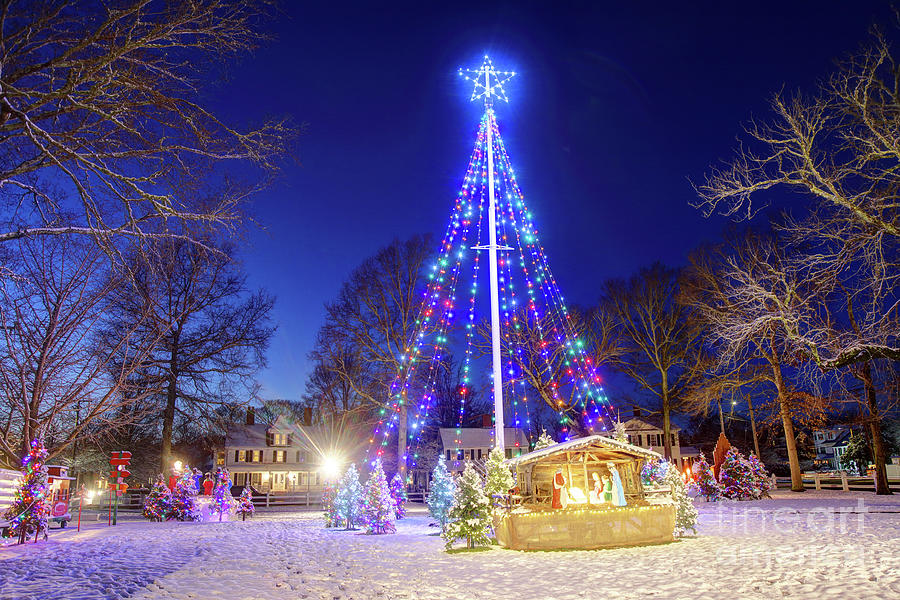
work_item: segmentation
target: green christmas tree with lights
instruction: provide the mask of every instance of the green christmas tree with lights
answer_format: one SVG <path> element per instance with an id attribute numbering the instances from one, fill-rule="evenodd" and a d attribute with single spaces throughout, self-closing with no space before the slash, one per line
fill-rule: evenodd
<path id="1" fill-rule="evenodd" d="M 32 536 L 36 538 L 42 533 L 47 538 L 48 516 L 49 510 L 48 501 L 47 473 L 44 463 L 48 455 L 42 438 L 38 437 L 31 442 L 28 454 L 22 460 L 22 475 L 14 495 L 13 502 L 3 515 L 9 523 L 9 531 L 11 535 L 17 537 L 20 544 Z"/>
<path id="2" fill-rule="evenodd" d="M 449 519 L 449 512 L 453 505 L 456 485 L 454 480 L 447 469 L 445 461 L 442 455 L 438 461 L 433 471 L 430 490 L 426 501 L 431 515 L 435 518 L 443 531 Z"/>
<path id="3" fill-rule="evenodd" d="M 504 463 L 505 457 L 503 450 L 495 446 L 489 454 L 488 459 L 485 464 L 486 476 L 484 491 L 492 505 L 496 505 L 499 497 L 506 497 L 510 490 L 515 484 L 515 480 L 509 467 Z"/>
<path id="4" fill-rule="evenodd" d="M 326 484 L 323 489 L 322 502 L 325 524 L 326 528 L 336 527 L 340 525 L 341 519 L 337 513 L 336 496 L 337 490 L 332 484 Z"/>
<path id="5" fill-rule="evenodd" d="M 692 464 L 692 470 L 696 477 L 698 491 L 700 495 L 704 496 L 707 501 L 716 501 L 722 497 L 722 491 L 721 486 L 715 478 L 711 468 L 702 453 L 700 457 Z"/>
<path id="6" fill-rule="evenodd" d="M 350 530 L 356 525 L 360 515 L 362 492 L 362 486 L 359 479 L 359 473 L 355 465 L 351 464 L 340 481 L 338 487 L 335 500 L 336 513 L 340 519 L 345 525 L 345 529 Z"/>
<path id="7" fill-rule="evenodd" d="M 200 512 L 197 506 L 196 497 L 198 492 L 196 486 L 194 476 L 192 472 L 189 468 L 185 467 L 183 473 L 176 482 L 175 487 L 172 493 L 172 500 L 169 513 L 170 517 L 180 521 L 195 521 L 200 519 Z"/>
<path id="8" fill-rule="evenodd" d="M 541 433 L 535 443 L 533 450 L 538 450 L 557 444 L 544 429 Z"/>
<path id="9" fill-rule="evenodd" d="M 469 462 L 457 483 L 453 505 L 449 512 L 449 521 L 444 528 L 442 535 L 448 551 L 456 540 L 465 539 L 467 548 L 474 548 L 478 546 L 486 546 L 490 544 L 489 534 L 491 525 L 491 504 L 485 493 L 481 478 Z"/>
<path id="10" fill-rule="evenodd" d="M 675 505 L 676 511 L 676 519 L 674 532 L 676 536 L 680 537 L 685 535 L 689 529 L 694 534 L 696 534 L 696 526 L 699 514 L 690 497 L 688 496 L 685 484 L 679 471 L 672 464 L 665 470 L 664 483 L 670 487 L 672 499 Z"/>
<path id="11" fill-rule="evenodd" d="M 736 448 L 731 447 L 726 454 L 720 470 L 719 482 L 722 489 L 721 493 L 724 498 L 735 500 L 746 500 L 754 497 L 754 476 L 749 462 Z"/>
<path id="12" fill-rule="evenodd" d="M 389 485 L 380 459 L 377 459 L 373 466 L 372 472 L 365 486 L 361 506 L 361 518 L 366 528 L 366 532 L 370 534 L 395 533 L 394 520 L 395 502 L 391 495 Z"/>
<path id="13" fill-rule="evenodd" d="M 218 513 L 218 519 L 221 523 L 223 515 L 230 514 L 233 503 L 233 498 L 231 492 L 232 483 L 227 470 L 223 468 L 216 471 L 216 478 L 211 507 L 213 512 Z"/>
<path id="14" fill-rule="evenodd" d="M 171 510 L 172 499 L 172 495 L 165 483 L 162 474 L 159 474 L 152 488 L 145 501 L 142 512 L 143 516 L 152 522 L 161 522 L 167 518 Z"/>
<path id="15" fill-rule="evenodd" d="M 252 501 L 252 491 L 249 485 L 243 487 L 243 489 L 239 497 L 235 511 L 242 519 L 242 521 L 245 521 L 247 516 L 251 516 L 255 513 L 255 508 Z"/>

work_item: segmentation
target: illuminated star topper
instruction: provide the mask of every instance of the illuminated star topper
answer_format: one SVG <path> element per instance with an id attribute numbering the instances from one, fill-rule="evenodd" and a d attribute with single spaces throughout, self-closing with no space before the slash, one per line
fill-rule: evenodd
<path id="1" fill-rule="evenodd" d="M 498 98 L 506 102 L 510 102 L 502 85 L 517 74 L 511 71 L 496 71 L 489 57 L 485 55 L 483 65 L 477 70 L 459 68 L 459 75 L 474 84 L 474 88 L 470 101 L 484 97 L 486 106 L 491 106 L 493 98 Z"/>

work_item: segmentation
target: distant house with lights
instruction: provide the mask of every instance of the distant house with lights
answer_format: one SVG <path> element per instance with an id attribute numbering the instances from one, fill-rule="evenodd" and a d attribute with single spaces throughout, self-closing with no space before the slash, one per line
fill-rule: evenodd
<path id="1" fill-rule="evenodd" d="M 851 434 L 850 428 L 846 426 L 837 426 L 832 428 L 814 430 L 813 437 L 816 454 L 814 463 L 816 467 L 833 470 L 840 470 L 844 468 L 841 463 L 841 458 L 847 448 Z"/>
<path id="2" fill-rule="evenodd" d="M 279 417 L 271 424 L 256 424 L 253 410 L 249 409 L 245 424 L 228 427 L 224 441 L 224 447 L 214 452 L 215 466 L 224 466 L 229 470 L 234 486 L 250 485 L 262 493 L 321 492 L 324 484 L 322 457 L 311 441 L 321 437 L 319 429 L 314 426 L 288 423 L 283 417 Z"/>
<path id="3" fill-rule="evenodd" d="M 641 448 L 653 450 L 664 455 L 664 435 L 661 419 L 643 416 L 639 414 L 623 423 L 628 443 Z M 701 451 L 691 446 L 680 446 L 680 428 L 674 424 L 670 424 L 670 435 L 672 458 L 679 469 L 692 465 L 694 460 L 698 459 Z M 614 432 L 607 432 L 603 434 L 612 437 Z"/>

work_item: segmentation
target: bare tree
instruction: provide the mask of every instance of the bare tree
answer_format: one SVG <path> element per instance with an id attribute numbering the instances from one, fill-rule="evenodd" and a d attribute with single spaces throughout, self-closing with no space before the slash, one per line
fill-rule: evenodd
<path id="1" fill-rule="evenodd" d="M 397 380 L 405 382 L 414 376 L 415 363 L 402 359 L 411 355 L 416 331 L 428 332 L 419 312 L 423 304 L 423 270 L 433 254 L 434 248 L 429 236 L 416 236 L 404 242 L 396 240 L 356 268 L 342 287 L 336 300 L 326 306 L 326 320 L 319 333 L 311 358 L 340 377 L 358 398 L 374 409 L 391 407 L 393 402 L 391 386 Z M 408 416 L 407 388 L 402 386 L 397 393 L 402 396 L 398 403 L 398 458 L 406 455 Z M 402 459 L 399 468 L 406 471 Z"/>
<path id="2" fill-rule="evenodd" d="M 141 254 L 133 258 L 130 265 L 134 289 L 118 306 L 122 323 L 129 324 L 139 315 L 145 315 L 141 329 L 145 336 L 158 340 L 153 346 L 153 366 L 142 374 L 153 386 L 162 384 L 162 435 L 161 468 L 166 469 L 170 462 L 176 416 L 195 425 L 200 421 L 217 422 L 222 405 L 248 403 L 257 392 L 253 375 L 266 364 L 265 353 L 274 330 L 268 322 L 274 299 L 261 290 L 248 290 L 245 279 L 226 246 L 209 252 L 205 247 L 178 240 L 163 240 L 154 245 L 155 252 Z"/>
<path id="3" fill-rule="evenodd" d="M 15 246 L 18 252 L 6 262 L 11 274 L 0 285 L 0 322 L 2 329 L 0 352 L 0 388 L 2 395 L 0 418 L 5 425 L 0 431 L 0 450 L 11 463 L 28 450 L 33 439 L 39 434 L 44 436 L 53 457 L 75 444 L 105 439 L 145 416 L 141 407 L 146 399 L 159 390 L 151 386 L 135 385 L 135 375 L 148 365 L 153 340 L 136 334 L 146 315 L 139 312 L 132 323 L 116 329 L 114 341 L 108 344 L 104 334 L 109 327 L 110 305 L 119 299 L 123 289 L 121 277 L 110 273 L 108 260 L 92 247 L 74 240 L 44 238 L 23 242 Z"/>
<path id="4" fill-rule="evenodd" d="M 729 242 L 711 251 L 694 253 L 683 283 L 684 301 L 697 309 L 714 355 L 718 371 L 730 372 L 752 370 L 756 378 L 773 386 L 775 391 L 775 405 L 783 427 L 794 492 L 803 490 L 794 425 L 795 418 L 809 422 L 821 417 L 824 407 L 820 396 L 799 391 L 792 383 L 788 375 L 804 365 L 799 363 L 795 344 L 786 336 L 784 323 L 811 320 L 810 315 L 818 307 L 816 282 L 795 269 L 784 257 L 783 250 L 773 236 L 746 231 L 743 235 L 728 235 Z"/>
<path id="5" fill-rule="evenodd" d="M 721 167 L 713 168 L 702 185 L 697 186 L 699 199 L 696 205 L 708 215 L 715 211 L 731 216 L 752 217 L 758 209 L 753 199 L 771 188 L 784 187 L 808 201 L 809 214 L 786 218 L 781 228 L 787 240 L 797 244 L 795 260 L 827 291 L 838 288 L 856 304 L 856 327 L 847 327 L 837 335 L 826 327 L 808 327 L 804 333 L 786 329 L 822 369 L 833 369 L 861 361 L 883 358 L 900 361 L 900 328 L 898 324 L 898 299 L 895 292 L 900 274 L 900 168 L 900 70 L 885 36 L 874 30 L 871 41 L 839 65 L 838 70 L 821 85 L 815 96 L 775 94 L 771 103 L 775 117 L 766 122 L 751 122 L 746 128 L 746 138 L 735 152 L 734 158 Z"/>
<path id="6" fill-rule="evenodd" d="M 187 2 L 140 0 L 100 3 L 83 0 L 8 0 L 0 3 L 0 189 L 5 194 L 0 242 L 47 234 L 84 234 L 109 251 L 115 249 L 115 239 L 140 240 L 170 235 L 195 240 L 192 231 L 235 226 L 241 219 L 239 205 L 278 170 L 278 162 L 297 132 L 285 120 L 274 120 L 243 131 L 223 122 L 204 105 L 199 84 L 231 59 L 248 54 L 263 37 L 259 28 L 273 8 L 268 0 L 194 0 Z M 224 162 L 256 167 L 260 175 L 250 185 L 222 184 L 214 201 L 193 201 L 202 194 L 184 194 L 186 187 L 200 189 Z"/>
<path id="7" fill-rule="evenodd" d="M 700 341 L 702 330 L 690 307 L 679 302 L 679 271 L 657 263 L 644 269 L 627 280 L 613 280 L 605 283 L 597 311 L 611 316 L 618 341 L 618 352 L 613 366 L 630 377 L 639 387 L 655 396 L 660 401 L 664 438 L 664 450 L 667 460 L 672 458 L 671 413 L 675 403 L 697 374 L 702 357 Z"/>

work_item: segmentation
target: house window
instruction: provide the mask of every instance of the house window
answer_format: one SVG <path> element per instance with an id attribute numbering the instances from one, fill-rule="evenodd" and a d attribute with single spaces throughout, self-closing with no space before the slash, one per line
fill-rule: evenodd
<path id="1" fill-rule="evenodd" d="M 225 462 L 225 452 L 223 451 L 224 452 L 219 452 L 217 453 L 216 462 L 217 466 L 224 466 Z"/>
<path id="2" fill-rule="evenodd" d="M 677 446 L 675 434 L 673 433 L 669 435 L 671 435 L 671 446 L 675 447 L 676 446 Z"/>
<path id="3" fill-rule="evenodd" d="M 451 460 L 451 450 L 446 450 L 446 460 Z"/>
<path id="4" fill-rule="evenodd" d="M 477 449 L 477 459 L 479 459 L 479 461 L 482 457 L 482 449 Z"/>
<path id="5" fill-rule="evenodd" d="M 250 452 L 253 455 L 249 457 L 249 462 L 258 463 L 263 463 L 263 450 L 254 450 Z"/>
<path id="6" fill-rule="evenodd" d="M 635 437 L 635 440 L 634 445 L 641 446 L 643 445 L 642 435 L 638 433 Z"/>
<path id="7" fill-rule="evenodd" d="M 281 433 L 272 433 L 272 445 L 279 446 L 283 446 L 287 445 L 287 434 Z"/>
<path id="8" fill-rule="evenodd" d="M 235 450 L 234 457 L 234 459 L 235 463 L 242 462 L 246 462 L 246 451 L 242 450 Z"/>
<path id="9" fill-rule="evenodd" d="M 283 450 L 274 450 L 273 453 L 273 463 L 286 463 L 286 452 Z"/>
<path id="10" fill-rule="evenodd" d="M 257 487 L 261 485 L 262 478 L 262 474 L 258 472 L 254 473 L 251 473 L 250 476 L 251 485 Z"/>
<path id="11" fill-rule="evenodd" d="M 247 479 L 247 473 L 235 473 L 231 476 L 233 476 L 233 481 L 235 486 L 245 486 Z"/>
<path id="12" fill-rule="evenodd" d="M 505 451 L 505 455 L 507 459 L 512 458 L 512 449 L 508 448 L 506 448 Z"/>

